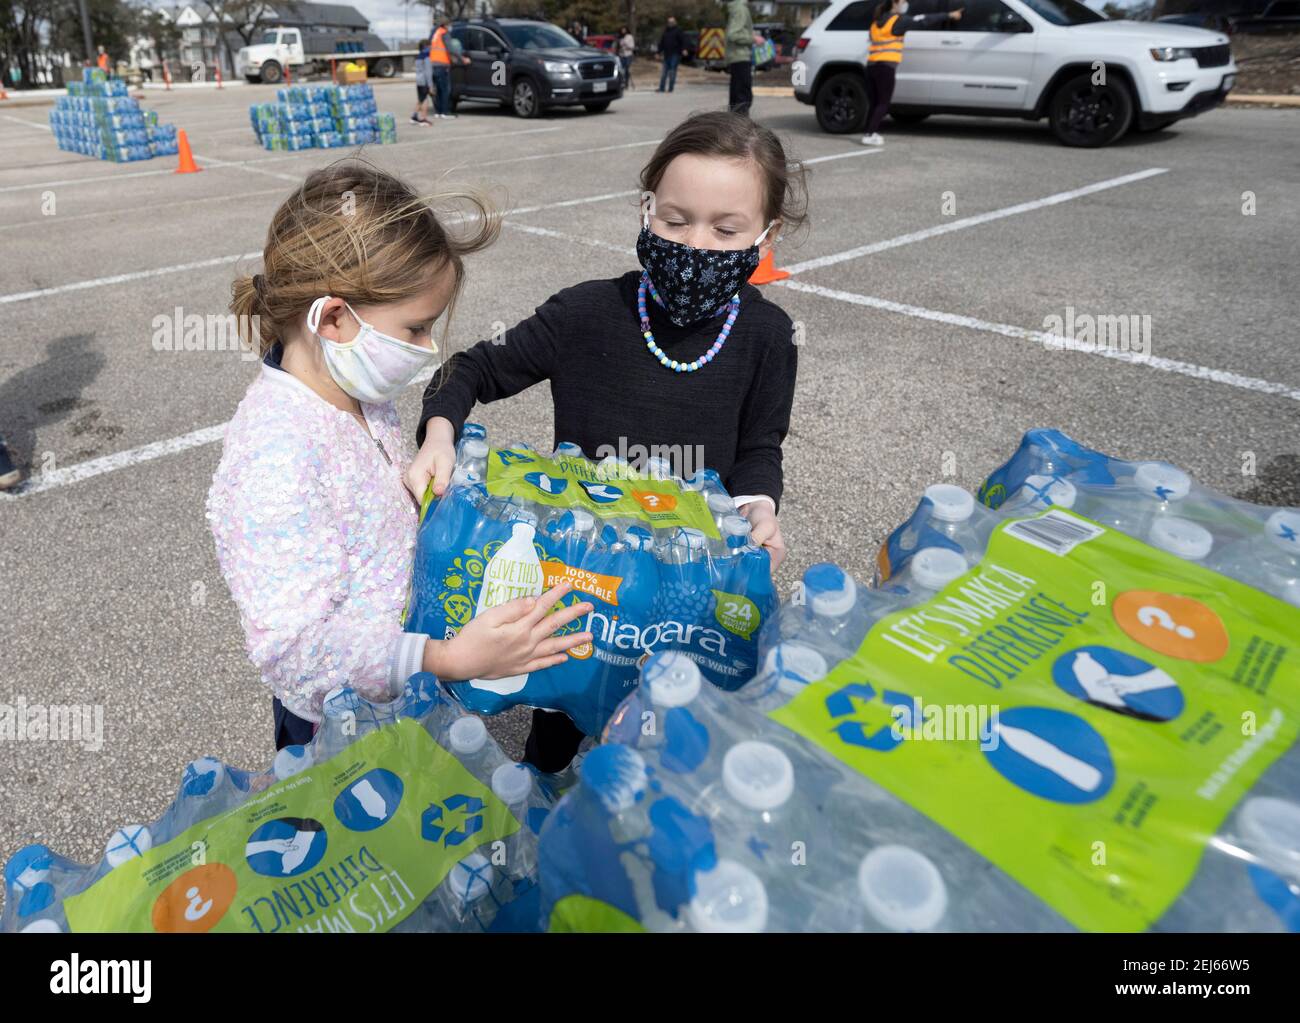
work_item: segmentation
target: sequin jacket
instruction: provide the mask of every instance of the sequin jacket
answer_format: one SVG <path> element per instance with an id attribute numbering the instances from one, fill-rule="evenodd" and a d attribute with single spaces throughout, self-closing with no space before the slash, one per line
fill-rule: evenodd
<path id="1" fill-rule="evenodd" d="M 240 613 L 249 655 L 265 683 L 292 713 L 318 723 L 323 697 L 334 687 L 346 684 L 371 700 L 389 700 L 421 665 L 426 636 L 401 631 L 400 619 L 407 595 L 417 529 L 417 508 L 401 479 L 410 460 L 393 404 L 361 405 L 370 427 L 393 461 L 391 465 L 354 417 L 332 406 L 295 377 L 267 361 L 247 392 L 225 432 L 224 451 L 207 498 L 207 517 L 215 538 L 218 563 Z"/>

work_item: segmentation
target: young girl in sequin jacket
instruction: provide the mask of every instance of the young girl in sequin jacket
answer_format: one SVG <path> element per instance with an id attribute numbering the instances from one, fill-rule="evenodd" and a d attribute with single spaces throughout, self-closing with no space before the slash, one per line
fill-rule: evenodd
<path id="1" fill-rule="evenodd" d="M 483 612 L 450 641 L 401 630 L 416 537 L 418 506 L 402 481 L 411 459 L 392 400 L 409 382 L 439 365 L 433 325 L 448 318 L 464 276 L 462 257 L 491 243 L 499 226 L 496 216 L 471 195 L 473 234 L 460 238 L 446 231 L 430 206 L 395 177 L 353 160 L 312 173 L 277 211 L 269 229 L 261 273 L 235 281 L 231 307 L 250 341 L 256 340 L 264 361 L 229 425 L 206 505 L 220 567 L 240 613 L 249 655 L 273 694 L 276 748 L 310 740 L 328 691 L 346 684 L 371 701 L 386 701 L 402 692 L 410 675 L 426 670 L 445 680 L 503 677 L 542 669 L 565 660 L 566 649 L 591 640 L 590 632 L 557 637 L 555 631 L 592 610 L 585 602 L 549 614 L 568 584 Z"/>

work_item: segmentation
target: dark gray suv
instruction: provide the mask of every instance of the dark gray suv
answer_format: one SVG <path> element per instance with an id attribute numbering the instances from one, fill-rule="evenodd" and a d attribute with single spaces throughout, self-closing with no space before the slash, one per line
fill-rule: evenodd
<path id="1" fill-rule="evenodd" d="M 601 112 L 623 93 L 624 84 L 616 57 L 582 44 L 560 28 L 545 22 L 513 19 L 476 19 L 453 22 L 450 33 L 471 63 L 452 65 L 452 108 L 462 101 L 487 101 L 509 106 L 519 117 L 532 118 L 548 107 L 582 104 L 589 112 Z"/>

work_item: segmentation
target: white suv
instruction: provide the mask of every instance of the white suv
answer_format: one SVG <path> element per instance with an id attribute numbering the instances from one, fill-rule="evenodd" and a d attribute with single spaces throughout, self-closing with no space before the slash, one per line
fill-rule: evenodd
<path id="1" fill-rule="evenodd" d="M 1048 119 L 1058 139 L 1066 145 L 1096 147 L 1114 142 L 1133 126 L 1142 131 L 1156 130 L 1221 104 L 1237 76 L 1227 37 L 1217 32 L 1168 23 L 1109 20 L 1075 0 L 910 0 L 908 15 L 965 8 L 961 19 L 907 32 L 890 111 L 895 122 L 914 123 L 935 112 Z M 815 106 L 819 125 L 830 133 L 856 133 L 863 129 L 868 107 L 864 71 L 870 21 L 878 0 L 833 0 L 798 40 L 793 75 L 796 99 Z"/>

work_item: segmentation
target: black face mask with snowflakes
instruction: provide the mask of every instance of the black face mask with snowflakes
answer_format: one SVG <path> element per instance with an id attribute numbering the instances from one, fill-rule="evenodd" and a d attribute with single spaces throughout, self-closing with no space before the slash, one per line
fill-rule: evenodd
<path id="1" fill-rule="evenodd" d="M 638 237 L 636 248 L 639 260 L 671 322 L 680 327 L 715 317 L 755 270 L 760 262 L 760 244 L 770 229 L 770 223 L 750 248 L 725 250 L 702 249 L 665 239 L 651 232 L 647 218 Z"/>

